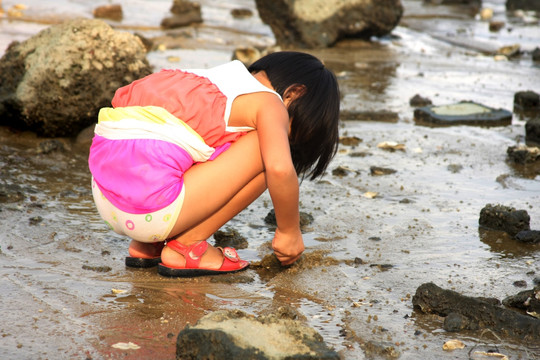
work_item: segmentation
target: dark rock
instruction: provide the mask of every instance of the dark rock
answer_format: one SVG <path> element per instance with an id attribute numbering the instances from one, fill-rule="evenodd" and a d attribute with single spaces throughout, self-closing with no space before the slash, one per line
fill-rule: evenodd
<path id="1" fill-rule="evenodd" d="M 253 12 L 249 9 L 245 9 L 241 8 L 242 9 L 235 9 L 231 10 L 231 15 L 234 17 L 232 18 L 241 19 L 248 18 L 253 16 Z"/>
<path id="2" fill-rule="evenodd" d="M 338 0 L 314 1 L 280 0 L 272 1 L 256 0 L 257 9 L 262 20 L 271 27 L 278 45 L 287 48 L 317 48 L 328 47 L 345 37 L 359 37 L 368 39 L 372 36 L 383 36 L 389 34 L 399 22 L 403 13 L 403 6 L 400 0 Z"/>
<path id="3" fill-rule="evenodd" d="M 479 225 L 482 227 L 494 230 L 504 231 L 510 235 L 514 236 L 521 231 L 530 229 L 530 218 L 526 210 L 517 210 L 514 208 L 501 205 L 496 205 L 488 204 L 480 211 Z"/>
<path id="4" fill-rule="evenodd" d="M 422 125 L 432 125 L 447 126 L 460 125 L 483 126 L 506 126 L 510 124 L 512 119 L 512 113 L 503 109 L 494 109 L 477 103 L 466 101 L 460 103 L 441 106 L 427 106 L 418 108 L 414 110 L 414 119 L 417 124 Z"/>
<path id="5" fill-rule="evenodd" d="M 43 218 L 40 216 L 34 216 L 29 219 L 29 225 L 37 225 L 43 221 Z"/>
<path id="6" fill-rule="evenodd" d="M 372 166 L 371 165 L 370 170 L 371 175 L 376 176 L 393 174 L 397 172 L 398 171 L 390 168 L 386 168 L 374 166 Z"/>
<path id="7" fill-rule="evenodd" d="M 513 284 L 515 287 L 527 287 L 527 285 L 526 281 L 522 280 L 517 280 L 519 281 L 514 281 Z"/>
<path id="8" fill-rule="evenodd" d="M 415 107 L 422 107 L 427 106 L 432 104 L 432 102 L 429 98 L 425 98 L 421 96 L 418 94 L 417 94 L 413 96 L 409 101 L 410 106 Z"/>
<path id="9" fill-rule="evenodd" d="M 489 26 L 489 31 L 493 32 L 497 32 L 504 28 L 505 24 L 503 21 L 490 21 Z"/>
<path id="10" fill-rule="evenodd" d="M 418 287 L 412 301 L 414 308 L 428 314 L 435 314 L 445 317 L 452 313 L 456 313 L 461 317 L 459 323 L 454 323 L 453 329 L 460 327 L 464 324 L 464 329 L 472 330 L 483 329 L 488 329 L 494 332 L 505 336 L 509 336 L 533 343 L 540 341 L 540 320 L 511 310 L 492 305 L 477 298 L 465 296 L 451 290 L 445 290 L 432 283 L 425 283 Z"/>
<path id="11" fill-rule="evenodd" d="M 312 223 L 314 220 L 313 216 L 304 212 L 300 211 L 300 226 L 303 227 L 308 225 Z M 267 215 L 264 220 L 265 222 L 266 223 L 270 225 L 277 226 L 277 224 L 275 215 L 275 211 L 273 208 Z"/>
<path id="12" fill-rule="evenodd" d="M 532 109 L 540 109 L 540 95 L 532 91 L 522 91 L 514 93 L 514 107 L 517 107 L 523 110 Z"/>
<path id="13" fill-rule="evenodd" d="M 509 10 L 523 10 L 540 11 L 540 2 L 536 0 L 507 0 L 506 3 L 506 9 Z"/>
<path id="14" fill-rule="evenodd" d="M 95 122 L 100 108 L 109 106 L 114 93 L 118 88 L 150 73 L 151 68 L 147 60 L 144 47 L 138 38 L 129 33 L 115 31 L 102 20 L 90 19 L 78 19 L 49 27 L 24 42 L 11 44 L 0 61 L 0 125 L 6 125 L 16 128 L 28 129 L 46 137 L 75 136 L 84 128 Z"/>
<path id="15" fill-rule="evenodd" d="M 176 349 L 176 359 L 212 359 L 216 360 L 243 359 L 266 360 L 266 359 L 339 360 L 339 355 L 325 344 L 322 337 L 314 330 L 303 325 L 298 321 L 280 318 L 273 315 L 255 317 L 239 311 L 217 311 L 203 317 L 194 326 L 188 325 L 178 334 Z"/>
<path id="16" fill-rule="evenodd" d="M 532 52 L 532 60 L 535 61 L 540 61 L 540 48 L 536 47 Z"/>
<path id="17" fill-rule="evenodd" d="M 514 161 L 515 163 L 524 164 L 536 162 L 538 160 L 540 160 L 540 149 L 537 147 L 530 147 L 522 145 L 517 146 L 511 146 L 507 148 L 507 153 L 508 157 Z"/>
<path id="18" fill-rule="evenodd" d="M 339 138 L 339 143 L 343 145 L 350 146 L 354 147 L 359 145 L 362 141 L 362 139 L 355 136 L 344 136 Z"/>
<path id="19" fill-rule="evenodd" d="M 526 122 L 525 127 L 526 135 L 526 139 L 527 143 L 538 144 L 540 147 L 540 117 L 538 118 L 532 119 Z"/>
<path id="20" fill-rule="evenodd" d="M 534 313 L 540 314 L 540 286 L 536 286 L 534 289 L 522 291 L 515 295 L 509 296 L 502 300 L 503 305 L 507 307 L 525 311 L 531 313 L 536 312 Z"/>
<path id="21" fill-rule="evenodd" d="M 226 231 L 222 230 L 217 231 L 213 236 L 215 240 L 215 246 L 222 247 L 232 247 L 238 249 L 244 249 L 248 247 L 248 242 L 245 237 L 241 236 L 235 229 L 227 228 Z"/>
<path id="22" fill-rule="evenodd" d="M 123 13 L 122 6 L 118 4 L 112 4 L 110 5 L 106 5 L 100 6 L 94 9 L 93 12 L 93 16 L 96 18 L 100 18 L 109 19 L 115 21 L 121 21 L 123 18 Z"/>
<path id="23" fill-rule="evenodd" d="M 536 230 L 525 230 L 518 232 L 515 237 L 515 239 L 521 242 L 527 243 L 538 244 L 540 243 L 540 231 Z"/>
<path id="24" fill-rule="evenodd" d="M 168 29 L 172 29 L 187 26 L 194 24 L 203 22 L 200 4 L 184 0 L 174 0 L 172 6 L 170 10 L 173 15 L 174 16 L 163 19 L 161 23 L 161 27 Z"/>

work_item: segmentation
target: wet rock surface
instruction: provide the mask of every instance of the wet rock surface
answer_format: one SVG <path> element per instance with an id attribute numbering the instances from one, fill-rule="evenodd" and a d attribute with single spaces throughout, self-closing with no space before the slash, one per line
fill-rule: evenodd
<path id="1" fill-rule="evenodd" d="M 451 318 L 445 321 L 447 331 L 459 331 L 464 329 L 476 331 L 484 329 L 488 329 L 500 334 L 508 335 L 528 341 L 535 342 L 540 341 L 540 320 L 530 316 L 525 315 L 506 309 L 498 307 L 479 299 L 462 295 L 454 291 L 443 289 L 432 283 L 428 283 L 420 285 L 412 299 L 413 306 L 425 313 L 430 313 Z"/>
<path id="2" fill-rule="evenodd" d="M 506 110 L 490 108 L 473 102 L 464 101 L 460 103 L 440 106 L 426 106 L 418 108 L 414 110 L 414 119 L 419 124 L 429 124 L 445 126 L 465 125 L 480 126 L 501 126 L 510 125 L 512 118 L 512 113 Z"/>
<path id="3" fill-rule="evenodd" d="M 514 236 L 521 231 L 530 229 L 530 217 L 526 210 L 516 210 L 515 208 L 497 204 L 496 205 L 488 204 L 480 211 L 479 225 L 486 228 L 504 231 L 510 235 Z"/>
<path id="4" fill-rule="evenodd" d="M 381 36 L 389 34 L 398 23 L 403 13 L 403 7 L 400 0 L 385 0 L 381 1 L 369 0 L 328 0 L 306 1 L 300 0 L 286 1 L 282 0 L 269 2 L 262 0 L 256 0 L 257 8 L 262 19 L 266 23 L 272 28 L 278 45 L 286 48 L 297 47 L 318 48 L 331 46 L 339 40 L 345 37 L 362 37 L 368 39 L 372 36 Z"/>
<path id="5" fill-rule="evenodd" d="M 53 137 L 58 136 L 75 136 L 84 128 L 95 122 L 98 111 L 102 107 L 109 106 L 112 97 L 117 88 L 150 73 L 150 67 L 142 43 L 134 36 L 126 32 L 117 32 L 101 20 L 81 19 L 52 26 L 22 43 L 12 43 L 0 60 L 0 124 L 34 131 L 41 135 Z"/>
<path id="6" fill-rule="evenodd" d="M 274 315 L 260 316 L 256 317 L 238 311 L 227 311 L 215 312 L 202 318 L 193 326 L 188 326 L 178 334 L 176 355 L 177 359 L 206 359 L 210 358 L 218 360 L 242 359 L 279 360 L 277 359 L 336 360 L 340 358 L 336 352 L 327 347 L 323 339 L 316 331 L 293 320 L 280 318 Z"/>

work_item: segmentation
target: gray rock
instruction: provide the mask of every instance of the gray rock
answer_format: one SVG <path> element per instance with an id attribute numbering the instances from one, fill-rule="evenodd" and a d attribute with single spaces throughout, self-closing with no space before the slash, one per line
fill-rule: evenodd
<path id="1" fill-rule="evenodd" d="M 298 321 L 287 319 L 281 319 L 273 315 L 255 317 L 239 311 L 217 311 L 202 318 L 193 326 L 188 325 L 178 334 L 176 359 L 212 359 L 217 360 L 240 359 L 300 359 L 305 360 L 314 359 L 339 359 L 338 354 L 327 347 L 322 338 L 314 329 L 306 327 Z"/>
<path id="2" fill-rule="evenodd" d="M 400 0 L 278 0 L 274 1 L 256 0 L 257 9 L 262 20 L 271 27 L 278 45 L 287 48 L 297 47 L 316 48 L 328 47 L 344 37 L 356 37 L 369 38 L 373 36 L 383 36 L 389 34 L 399 22 L 403 13 L 403 6 Z"/>
<path id="3" fill-rule="evenodd" d="M 146 51 L 140 40 L 135 36 L 126 32 L 119 32 L 114 30 L 102 20 L 92 19 L 78 19 L 49 27 L 24 42 L 10 44 L 4 55 L 0 60 L 0 125 L 4 125 L 31 130 L 43 136 L 55 137 L 60 136 L 75 136 L 83 129 L 96 121 L 100 107 L 109 106 L 116 89 L 150 73 L 151 68 L 146 58 Z"/>
<path id="4" fill-rule="evenodd" d="M 455 125 L 486 126 L 506 126 L 512 123 L 512 113 L 503 109 L 495 109 L 470 101 L 463 101 L 458 103 L 440 106 L 427 106 L 414 109 L 414 120 L 417 124 L 422 125 L 454 126 Z"/>

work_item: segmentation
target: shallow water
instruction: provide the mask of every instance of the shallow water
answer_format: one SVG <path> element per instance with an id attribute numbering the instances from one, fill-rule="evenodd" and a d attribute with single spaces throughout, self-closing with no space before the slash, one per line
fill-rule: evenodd
<path id="1" fill-rule="evenodd" d="M 514 281 L 525 280 L 529 289 L 540 275 L 540 246 L 517 244 L 500 233 L 478 230 L 479 211 L 490 202 L 528 210 L 532 229 L 540 229 L 540 165 L 517 166 L 507 161 L 506 148 L 524 141 L 524 121 L 515 115 L 511 125 L 497 128 L 465 127 L 432 128 L 414 124 L 409 98 L 418 93 L 441 105 L 470 99 L 488 106 L 512 110 L 514 92 L 525 90 L 540 91 L 540 68 L 526 55 L 510 61 L 496 61 L 494 57 L 465 46 L 456 46 L 455 37 L 468 39 L 483 50 L 520 42 L 527 52 L 539 43 L 540 31 L 536 14 L 505 14 L 503 0 L 483 3 L 494 8 L 496 17 L 507 21 L 507 28 L 496 34 L 486 30 L 488 25 L 460 7 L 432 6 L 405 0 L 405 16 L 391 37 L 368 42 L 348 40 L 331 49 L 312 51 L 337 73 L 343 94 L 343 110 L 374 114 L 387 121 L 343 121 L 340 134 L 362 139 L 357 147 L 343 145 L 322 181 L 302 183 L 301 210 L 313 215 L 315 221 L 305 229 L 306 254 L 325 249 L 338 265 L 302 263 L 273 277 L 251 269 L 239 276 L 192 279 L 165 279 L 151 270 L 126 269 L 123 263 L 129 240 L 109 232 L 99 218 L 92 203 L 86 159 L 87 145 L 64 139 L 68 152 L 36 154 L 37 137 L 0 128 L 0 185 L 18 187 L 25 200 L 0 204 L 0 308 L 2 312 L 0 358 L 174 358 L 176 335 L 184 326 L 217 309 L 239 309 L 256 315 L 287 305 L 295 309 L 346 359 L 366 359 L 366 343 L 393 344 L 403 359 L 460 359 L 484 345 L 517 359 L 540 357 L 540 345 L 498 338 L 489 333 L 445 333 L 440 318 L 421 314 L 412 309 L 411 298 L 418 286 L 429 281 L 467 295 L 503 298 L 524 289 L 513 286 Z M 236 45 L 272 45 L 272 32 L 256 18 L 234 21 L 228 11 L 236 7 L 256 9 L 252 1 L 237 0 L 228 2 L 202 1 L 205 25 L 190 30 L 194 35 L 183 48 L 151 52 L 147 56 L 154 67 L 208 67 L 227 61 Z M 0 54 L 11 40 L 24 40 L 49 24 L 77 16 L 90 17 L 94 2 L 59 0 L 48 2 L 31 0 L 22 22 L 0 18 Z M 255 262 L 268 254 L 272 231 L 263 220 L 272 206 L 267 193 L 228 224 L 249 240 L 249 247 L 238 251 L 242 257 Z M 123 30 L 140 32 L 150 37 L 160 35 L 159 24 L 170 8 L 170 0 L 124 1 Z M 460 338 L 468 347 L 445 353 L 441 345 L 450 338 Z M 385 140 L 405 144 L 405 150 L 392 152 L 376 147 Z M 395 175 L 370 176 L 370 166 L 393 168 Z M 134 342 L 142 348 L 135 350 L 119 350 L 111 346 L 119 342 Z M 330 172 L 341 165 L 351 170 L 341 178 Z M 17 2 L 3 0 L 4 11 Z M 366 197 L 366 192 L 378 192 L 377 198 Z M 364 264 L 350 265 L 356 257 Z"/>

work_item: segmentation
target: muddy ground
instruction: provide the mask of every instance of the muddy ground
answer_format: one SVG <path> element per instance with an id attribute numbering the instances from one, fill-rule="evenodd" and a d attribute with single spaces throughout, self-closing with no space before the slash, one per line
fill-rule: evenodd
<path id="1" fill-rule="evenodd" d="M 540 91 L 540 69 L 527 53 L 540 43 L 540 29 L 536 14 L 506 14 L 503 0 L 483 2 L 495 10 L 495 17 L 506 21 L 507 28 L 490 34 L 487 23 L 460 7 L 422 5 L 422 1 L 404 1 L 406 15 L 391 37 L 371 41 L 347 40 L 330 49 L 315 51 L 338 76 L 343 93 L 343 109 L 367 121 L 342 121 L 341 136 L 359 138 L 356 145 L 342 145 L 326 176 L 316 182 L 304 181 L 301 188 L 301 211 L 311 214 L 315 220 L 304 228 L 307 255 L 296 266 L 275 273 L 253 268 L 236 275 L 190 279 L 166 279 L 149 270 L 127 269 L 123 263 L 129 240 L 109 232 L 93 207 L 87 161 L 88 141 L 57 138 L 64 146 L 49 146 L 34 135 L 0 128 L 0 266 L 0 358 L 174 359 L 176 336 L 184 326 L 215 310 L 237 309 L 256 315 L 287 307 L 320 332 L 326 342 L 345 359 L 398 356 L 402 359 L 465 359 L 476 351 L 495 350 L 517 360 L 540 357 L 540 346 L 480 331 L 449 333 L 442 330 L 442 318 L 413 311 L 411 299 L 419 285 L 430 281 L 466 295 L 503 298 L 530 287 L 540 276 L 540 246 L 520 244 L 504 234 L 478 229 L 479 211 L 488 203 L 509 205 L 529 212 L 532 229 L 540 229 L 540 164 L 516 165 L 507 160 L 506 147 L 525 141 L 524 120 L 515 114 L 511 125 L 502 127 L 428 127 L 415 124 L 408 100 L 417 93 L 440 105 L 466 100 L 512 111 L 514 92 L 528 90 Z M 228 60 L 237 44 L 272 45 L 271 32 L 257 19 L 233 20 L 229 13 L 235 7 L 255 8 L 251 1 L 241 0 L 228 2 L 202 1 L 205 24 L 183 39 L 183 48 L 150 52 L 148 58 L 156 68 L 212 66 Z M 0 43 L 4 49 L 11 39 L 24 39 L 53 22 L 73 16 L 91 16 L 92 5 L 58 0 L 55 7 L 30 0 L 26 21 L 10 21 L 0 17 Z M 248 240 L 250 246 L 239 251 L 241 256 L 256 263 L 270 253 L 271 227 L 263 220 L 271 209 L 270 197 L 266 194 L 228 224 Z M 157 25 L 170 6 L 170 1 L 132 2 L 121 28 L 150 36 L 162 36 Z M 485 51 L 514 43 L 521 43 L 524 55 L 505 61 Z M 460 339 L 467 347 L 450 352 L 441 350 L 445 340 Z M 386 140 L 405 145 L 403 150 L 391 151 L 377 146 Z M 395 169 L 395 173 L 377 176 L 370 174 L 370 166 Z M 120 342 L 133 342 L 141 348 L 124 350 L 112 346 Z M 3 0 L 4 10 L 16 2 Z"/>

